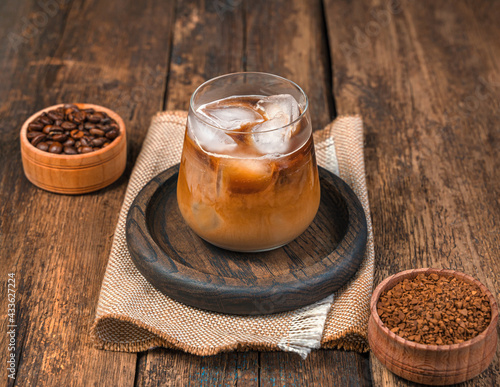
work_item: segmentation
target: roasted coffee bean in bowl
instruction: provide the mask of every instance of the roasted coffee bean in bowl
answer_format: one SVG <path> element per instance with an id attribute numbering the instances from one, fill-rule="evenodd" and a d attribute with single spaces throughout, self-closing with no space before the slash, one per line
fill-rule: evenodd
<path id="1" fill-rule="evenodd" d="M 34 114 L 23 124 L 20 135 L 22 159 L 25 175 L 32 183 L 41 188 L 53 192 L 67 194 L 78 194 L 90 192 L 103 188 L 118 179 L 124 171 L 126 163 L 126 132 L 124 123 L 120 116 L 109 109 L 97 105 L 76 103 L 78 104 L 62 104 L 49 107 Z"/>
<path id="2" fill-rule="evenodd" d="M 374 291 L 370 304 L 371 314 L 368 326 L 368 338 L 371 349 L 380 362 L 397 375 L 414 382 L 435 385 L 444 385 L 458 383 L 471 379 L 485 370 L 490 364 L 496 352 L 497 342 L 498 307 L 492 294 L 483 284 L 468 275 L 450 270 L 428 269 L 415 269 L 402 272 L 385 279 Z"/>
<path id="3" fill-rule="evenodd" d="M 66 104 L 56 108 L 43 112 L 28 124 L 26 136 L 29 142 L 34 146 L 40 150 L 55 154 L 63 154 L 74 155 L 96 151 L 110 145 L 120 134 L 120 128 L 117 122 L 104 111 L 89 107 L 80 109 L 76 104 Z"/>

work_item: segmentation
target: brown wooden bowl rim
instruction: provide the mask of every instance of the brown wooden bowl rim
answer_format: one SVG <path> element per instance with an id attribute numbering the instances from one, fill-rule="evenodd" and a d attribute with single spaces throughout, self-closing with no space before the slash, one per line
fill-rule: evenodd
<path id="1" fill-rule="evenodd" d="M 43 113 L 66 105 L 66 103 L 61 103 L 44 108 L 33 114 L 23 123 L 20 133 L 21 144 L 31 149 L 29 150 L 40 156 L 47 159 L 55 158 L 59 159 L 76 160 L 89 159 L 105 153 L 119 146 L 125 137 L 126 129 L 123 119 L 117 113 L 110 109 L 100 105 L 85 103 L 70 103 L 81 109 L 89 108 L 93 108 L 97 111 L 103 111 L 116 121 L 120 129 L 119 135 L 107 147 L 99 149 L 99 150 L 83 154 L 72 155 L 60 154 L 56 154 L 40 150 L 30 143 L 27 138 L 27 129 L 29 124 L 37 117 Z"/>
<path id="2" fill-rule="evenodd" d="M 371 316 L 380 329 L 393 340 L 404 346 L 426 351 L 443 351 L 462 350 L 484 340 L 488 336 L 495 332 L 498 321 L 498 307 L 495 299 L 487 287 L 478 280 L 467 274 L 453 270 L 447 269 L 425 268 L 413 269 L 400 272 L 386 278 L 378 285 L 373 293 L 370 303 Z M 378 300 L 382 292 L 385 291 L 390 282 L 393 286 L 400 282 L 404 277 L 409 278 L 410 276 L 416 277 L 419 273 L 432 274 L 441 274 L 447 276 L 452 276 L 464 280 L 465 282 L 477 285 L 488 297 L 491 309 L 491 318 L 490 323 L 486 329 L 472 339 L 460 343 L 443 345 L 425 344 L 418 343 L 405 339 L 389 330 L 382 322 L 377 311 L 377 306 Z"/>

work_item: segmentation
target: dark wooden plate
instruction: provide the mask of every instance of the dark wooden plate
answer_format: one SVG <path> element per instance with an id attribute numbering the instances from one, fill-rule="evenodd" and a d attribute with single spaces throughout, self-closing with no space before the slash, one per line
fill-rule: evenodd
<path id="1" fill-rule="evenodd" d="M 129 251 L 137 268 L 154 287 L 164 294 L 187 305 L 218 312 L 237 314 L 267 314 L 292 310 L 320 300 L 337 290 L 349 280 L 361 264 L 366 246 L 367 230 L 365 215 L 359 200 L 350 188 L 338 177 L 320 167 L 321 200 L 319 210 L 312 224 L 303 234 L 287 245 L 272 251 L 256 253 L 237 253 L 216 247 L 199 238 L 185 223 L 178 208 L 176 197 L 178 165 L 161 173 L 149 182 L 138 195 L 130 208 L 126 225 L 126 234 Z"/>

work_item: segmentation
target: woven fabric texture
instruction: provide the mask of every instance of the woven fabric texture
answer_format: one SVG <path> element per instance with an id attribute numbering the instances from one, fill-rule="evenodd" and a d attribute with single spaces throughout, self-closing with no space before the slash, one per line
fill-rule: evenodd
<path id="1" fill-rule="evenodd" d="M 368 349 L 366 333 L 373 280 L 374 258 L 373 238 L 364 168 L 362 119 L 358 116 L 344 116 L 338 118 L 324 129 L 315 133 L 314 138 L 318 164 L 337 174 L 349 184 L 362 202 L 368 221 L 368 243 L 364 261 L 353 279 L 333 295 L 312 305 L 293 311 L 270 315 L 250 316 L 225 315 L 189 307 L 163 295 L 150 285 L 134 266 L 127 248 L 125 233 L 125 224 L 128 211 L 134 199 L 144 185 L 155 176 L 180 161 L 187 113 L 183 111 L 160 112 L 154 117 L 131 176 L 119 217 L 91 332 L 96 347 L 109 350 L 136 352 L 159 346 L 181 349 L 195 355 L 211 355 L 228 350 L 280 350 L 296 352 L 304 357 L 313 349 L 321 347 L 364 351 Z"/>

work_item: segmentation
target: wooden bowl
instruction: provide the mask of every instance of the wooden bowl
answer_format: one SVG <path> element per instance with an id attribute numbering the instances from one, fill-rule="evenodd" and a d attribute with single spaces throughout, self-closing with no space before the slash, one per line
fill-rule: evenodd
<path id="1" fill-rule="evenodd" d="M 81 194 L 96 191 L 109 185 L 118 179 L 122 174 L 126 165 L 127 148 L 126 143 L 126 129 L 123 121 L 120 116 L 113 111 L 98 105 L 78 103 L 79 109 L 90 108 L 107 113 L 110 117 L 116 121 L 120 129 L 120 134 L 106 147 L 90 153 L 74 155 L 54 154 L 40 150 L 31 144 L 27 138 L 27 128 L 29 123 L 44 112 L 63 106 L 63 104 L 51 106 L 39 111 L 26 120 L 21 129 L 20 136 L 22 160 L 24 172 L 29 181 L 41 188 L 48 191 L 64 194 Z"/>
<path id="2" fill-rule="evenodd" d="M 406 379 L 419 383 L 434 385 L 444 385 L 458 383 L 468 380 L 484 371 L 490 364 L 496 352 L 497 342 L 498 307 L 492 294 L 485 286 L 475 279 L 468 275 L 450 270 L 428 269 L 424 268 L 405 271 L 389 277 L 379 284 L 373 294 L 370 305 L 371 311 L 368 327 L 368 338 L 371 350 L 381 363 L 394 373 Z M 491 307 L 491 321 L 487 329 L 474 338 L 459 344 L 447 345 L 431 345 L 421 344 L 404 339 L 389 330 L 382 322 L 377 311 L 377 303 L 381 294 L 406 278 L 413 279 L 420 273 L 453 276 L 467 283 L 478 286 L 488 297 Z"/>

